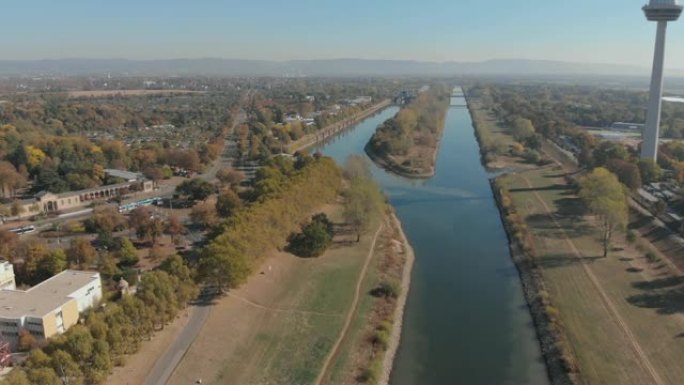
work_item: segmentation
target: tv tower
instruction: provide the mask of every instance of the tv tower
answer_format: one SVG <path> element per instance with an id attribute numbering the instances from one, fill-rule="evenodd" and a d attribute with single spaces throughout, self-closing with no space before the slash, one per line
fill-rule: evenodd
<path id="1" fill-rule="evenodd" d="M 681 15 L 683 8 L 679 0 L 650 0 L 649 4 L 644 6 L 643 10 L 648 20 L 657 22 L 657 32 L 648 108 L 646 124 L 643 136 L 643 141 L 641 147 L 641 158 L 646 159 L 657 160 L 660 123 L 661 115 L 663 84 L 663 77 L 664 57 L 667 23 L 671 21 L 676 21 Z"/>

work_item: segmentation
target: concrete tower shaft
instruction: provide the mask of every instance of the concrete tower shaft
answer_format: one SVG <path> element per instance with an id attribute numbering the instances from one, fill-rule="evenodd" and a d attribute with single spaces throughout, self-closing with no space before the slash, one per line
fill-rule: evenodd
<path id="1" fill-rule="evenodd" d="M 651 0 L 649 4 L 642 8 L 648 20 L 657 22 L 657 32 L 652 75 L 646 124 L 644 132 L 641 153 L 642 158 L 657 161 L 659 134 L 662 104 L 662 97 L 664 77 L 663 73 L 667 23 L 670 21 L 676 21 L 681 14 L 683 9 L 678 0 Z"/>

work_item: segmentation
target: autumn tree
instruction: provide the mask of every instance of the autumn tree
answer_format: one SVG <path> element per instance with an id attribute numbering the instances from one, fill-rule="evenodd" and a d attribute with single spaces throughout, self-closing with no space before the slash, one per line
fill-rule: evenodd
<path id="1" fill-rule="evenodd" d="M 382 194 L 373 180 L 369 177 L 370 173 L 362 170 L 362 165 L 361 161 L 350 159 L 346 165 L 351 168 L 346 173 L 351 177 L 349 187 L 344 193 L 345 200 L 343 213 L 345 220 L 357 234 L 357 242 L 359 242 L 363 233 L 368 230 L 374 216 L 382 212 L 384 201 Z"/>
<path id="2" fill-rule="evenodd" d="M 245 177 L 244 173 L 233 168 L 223 168 L 218 171 L 216 175 L 217 178 L 222 184 L 233 187 L 238 185 L 244 181 Z"/>
<path id="3" fill-rule="evenodd" d="M 66 251 L 67 259 L 72 265 L 82 269 L 87 269 L 93 264 L 97 256 L 97 252 L 88 239 L 77 238 L 72 240 L 70 246 Z"/>
<path id="4" fill-rule="evenodd" d="M 190 215 L 190 219 L 194 225 L 202 228 L 206 228 L 215 225 L 218 221 L 216 214 L 216 207 L 208 202 L 200 202 L 194 206 L 191 210 Z"/>
<path id="5" fill-rule="evenodd" d="M 222 217 L 228 217 L 232 215 L 236 209 L 238 209 L 242 204 L 240 197 L 231 189 L 226 189 L 220 193 L 217 199 L 216 206 L 216 210 L 218 214 Z"/>
<path id="6" fill-rule="evenodd" d="M 580 196 L 592 213 L 596 215 L 600 221 L 600 226 L 602 231 L 603 257 L 607 257 L 613 233 L 617 230 L 623 229 L 626 226 L 628 213 L 627 199 L 624 187 L 615 175 L 605 168 L 596 168 L 592 173 L 582 179 L 580 183 Z"/>
<path id="7" fill-rule="evenodd" d="M 178 216 L 171 214 L 167 219 L 165 226 L 165 233 L 171 236 L 172 243 L 177 244 L 180 240 L 178 237 L 186 232 L 186 228 L 181 222 Z"/>
<path id="8" fill-rule="evenodd" d="M 142 206 L 144 207 L 139 207 L 131 211 L 129 215 L 129 226 L 134 229 L 137 237 L 141 240 L 146 240 L 151 238 L 153 245 L 156 244 L 157 238 L 163 234 L 164 228 L 163 220 L 154 214 L 150 208 Z"/>

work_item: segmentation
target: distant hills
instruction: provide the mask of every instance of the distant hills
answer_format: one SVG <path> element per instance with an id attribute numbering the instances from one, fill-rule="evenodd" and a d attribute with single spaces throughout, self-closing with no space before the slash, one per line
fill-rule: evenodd
<path id="1" fill-rule="evenodd" d="M 234 76 L 384 76 L 415 75 L 446 76 L 471 75 L 600 75 L 643 76 L 649 74 L 649 68 L 624 65 L 598 64 L 540 60 L 493 60 L 478 62 L 430 62 L 399 60 L 381 60 L 347 59 L 275 61 L 205 58 L 201 59 L 132 60 L 122 59 L 67 59 L 45 60 L 0 60 L 0 76 L 21 75 L 100 75 L 110 73 L 114 75 L 207 75 Z M 668 76 L 684 77 L 684 70 L 668 70 Z"/>

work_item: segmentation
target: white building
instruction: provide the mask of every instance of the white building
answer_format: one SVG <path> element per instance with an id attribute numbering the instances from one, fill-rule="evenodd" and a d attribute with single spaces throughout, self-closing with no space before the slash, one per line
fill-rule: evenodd
<path id="1" fill-rule="evenodd" d="M 22 330 L 26 330 L 39 340 L 45 340 L 55 335 L 63 333 L 78 322 L 80 313 L 95 306 L 102 299 L 102 285 L 99 273 L 83 271 L 67 270 L 25 291 L 19 290 L 0 290 L 0 338 L 9 342 L 14 351 L 17 347 L 19 334 Z"/>

